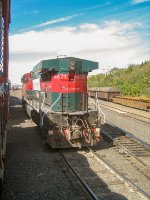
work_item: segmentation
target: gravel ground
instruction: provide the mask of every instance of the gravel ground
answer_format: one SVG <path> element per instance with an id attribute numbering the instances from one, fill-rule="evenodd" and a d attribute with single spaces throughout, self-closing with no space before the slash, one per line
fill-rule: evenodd
<path id="1" fill-rule="evenodd" d="M 147 176 L 146 176 L 142 173 L 142 169 L 140 165 L 138 163 L 134 162 L 132 158 L 129 156 L 124 155 L 119 152 L 118 148 L 114 147 L 111 146 L 111 144 L 104 141 L 101 141 L 101 143 L 95 147 L 92 148 L 96 153 L 98 155 L 101 157 L 117 170 L 124 175 L 149 194 L 150 194 L 150 174 L 148 170 L 147 172 Z M 140 168 L 141 170 L 139 170 Z"/>
<path id="2" fill-rule="evenodd" d="M 107 109 L 103 109 L 102 107 L 102 111 L 105 113 L 106 119 L 106 121 L 111 122 L 109 123 L 113 124 L 118 127 L 130 133 L 137 138 L 138 138 L 149 145 L 150 145 L 150 126 L 145 123 L 144 123 L 132 118 L 126 117 L 126 114 L 121 114 Z"/>
<path id="3" fill-rule="evenodd" d="M 28 117 L 21 105 L 21 102 L 14 95 L 11 97 L 9 125 L 9 131 L 7 139 L 7 149 L 5 170 L 4 181 L 3 200 L 58 200 L 56 199 L 71 200 L 88 199 L 75 178 L 71 174 L 62 161 L 57 152 L 55 152 L 48 147 L 42 140 L 39 129 L 36 126 Z M 18 97 L 21 94 L 17 92 L 13 92 L 12 95 L 17 94 Z"/>
<path id="4" fill-rule="evenodd" d="M 55 200 L 59 199 L 64 200 L 71 200 L 89 199 L 85 194 L 75 178 L 74 179 L 72 175 L 66 167 L 59 156 L 58 153 L 49 148 L 43 141 L 39 130 L 36 126 L 28 117 L 21 105 L 21 103 L 16 96 L 21 98 L 21 92 L 19 91 L 12 92 L 10 109 L 9 130 L 7 141 L 7 151 L 6 160 L 4 181 L 3 200 Z M 110 148 L 103 146 L 101 142 L 99 153 L 103 156 L 105 156 L 106 160 L 110 162 L 125 174 L 132 175 L 132 179 L 136 181 L 144 189 L 149 191 L 149 184 L 145 178 L 143 178 L 144 185 L 141 185 L 142 176 L 139 171 L 136 176 L 136 171 L 132 164 L 130 160 L 124 159 L 122 155 L 118 155 L 118 153 Z M 127 131 L 131 132 L 132 131 L 136 133 L 140 125 L 141 127 L 139 132 L 143 139 L 143 132 L 141 134 L 142 127 L 142 125 L 135 124 L 134 125 L 135 121 L 125 121 L 125 117 L 124 117 L 118 113 L 114 115 L 108 111 L 106 120 L 111 120 L 116 123 L 123 127 L 127 128 Z M 144 133 L 146 136 L 148 130 Z M 89 172 L 91 171 L 93 173 L 91 168 Z M 149 137 L 149 133 L 147 136 Z"/>
<path id="5" fill-rule="evenodd" d="M 130 107 L 124 106 L 119 104 L 115 104 L 115 103 L 102 100 L 99 100 L 100 103 L 107 106 L 107 105 L 112 107 L 116 109 L 119 109 L 126 112 L 132 113 L 136 115 L 138 115 L 142 117 L 149 118 L 150 121 L 150 112 L 139 109 L 137 109 Z"/>
<path id="6" fill-rule="evenodd" d="M 145 143 L 149 146 L 150 144 L 150 112 L 147 112 L 145 111 L 132 108 L 119 105 L 120 104 L 115 104 L 111 102 L 107 102 L 105 101 L 99 100 L 100 106 L 102 103 L 101 109 L 104 113 L 105 115 L 106 121 L 128 132 L 135 137 L 139 139 Z M 107 106 L 112 106 L 114 109 L 108 107 L 106 108 L 103 107 L 103 105 Z M 93 107 L 92 103 L 90 101 L 90 107 Z M 136 114 L 134 115 L 133 115 L 127 112 L 130 112 Z M 143 118 L 146 117 L 148 118 Z M 144 121 L 139 121 L 142 120 Z"/>
<path id="7" fill-rule="evenodd" d="M 65 152 L 64 154 L 67 159 L 80 176 L 85 181 L 100 200 L 143 200 L 143 197 L 135 192 L 135 190 L 130 189 L 130 187 L 125 184 L 124 181 L 117 177 L 117 175 L 110 170 L 103 164 L 102 163 L 97 161 L 86 149 L 86 151 L 82 150 L 84 151 L 74 152 Z M 107 153 L 107 150 L 108 146 L 103 146 Z M 115 153 L 111 153 L 108 149 L 110 157 L 113 154 Z M 120 165 L 120 161 L 116 159 L 117 161 Z M 110 163 L 112 164 L 111 160 Z M 104 156 L 104 151 L 103 154 Z M 87 163 L 88 160 L 88 165 Z"/>

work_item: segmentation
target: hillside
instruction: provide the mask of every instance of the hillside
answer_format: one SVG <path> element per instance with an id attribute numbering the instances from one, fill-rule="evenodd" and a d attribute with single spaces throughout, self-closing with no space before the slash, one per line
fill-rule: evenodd
<path id="1" fill-rule="evenodd" d="M 139 96 L 150 97 L 150 61 L 145 61 L 144 63 L 137 65 L 131 65 L 127 68 L 123 69 L 114 68 L 106 75 L 102 74 L 94 75 L 88 78 L 88 87 L 105 87 L 109 86 L 110 87 L 115 86 L 121 89 L 122 95 L 131 96 Z"/>

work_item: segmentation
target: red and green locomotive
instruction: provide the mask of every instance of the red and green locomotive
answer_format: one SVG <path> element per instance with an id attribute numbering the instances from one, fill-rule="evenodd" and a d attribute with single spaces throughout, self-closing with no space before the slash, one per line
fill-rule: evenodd
<path id="1" fill-rule="evenodd" d="M 99 115 L 97 110 L 89 109 L 88 104 L 87 82 L 87 78 L 88 72 L 98 68 L 98 63 L 82 59 L 71 57 L 64 57 L 66 58 L 61 58 L 46 60 L 41 61 L 38 65 L 36 65 L 30 73 L 26 74 L 22 77 L 23 88 L 22 99 L 27 112 L 32 119 L 44 130 L 48 142 L 52 148 L 62 148 L 73 147 L 90 146 L 96 144 L 100 141 L 100 120 Z"/>

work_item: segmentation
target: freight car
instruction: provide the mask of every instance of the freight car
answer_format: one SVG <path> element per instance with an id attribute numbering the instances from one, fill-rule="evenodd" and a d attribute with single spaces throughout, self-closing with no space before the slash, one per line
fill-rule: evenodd
<path id="1" fill-rule="evenodd" d="M 107 101 L 112 101 L 112 100 L 115 96 L 119 96 L 120 94 L 120 90 L 116 87 L 101 87 L 97 88 L 89 88 L 88 91 L 91 97 L 95 98 L 99 98 Z"/>
<path id="2" fill-rule="evenodd" d="M 6 147 L 6 140 L 7 128 L 6 130 L 8 115 L 9 105 L 8 100 L 9 102 L 9 92 L 8 73 L 8 33 L 10 18 L 10 8 L 9 10 L 10 5 L 10 1 L 8 0 L 0 0 L 0 192 L 2 189 L 2 183 L 4 171 L 4 162 Z"/>
<path id="3" fill-rule="evenodd" d="M 100 141 L 100 124 L 101 120 L 99 114 L 97 110 L 92 110 L 88 108 L 87 78 L 88 72 L 98 68 L 98 63 L 86 60 L 76 58 L 72 57 L 66 57 L 60 58 L 40 61 L 40 63 L 36 65 L 30 73 L 26 74 L 22 77 L 22 98 L 23 104 L 28 114 L 33 120 L 35 122 L 39 124 L 44 134 L 49 145 L 53 148 L 64 148 L 73 147 L 90 146 L 96 144 Z"/>
<path id="4" fill-rule="evenodd" d="M 115 96 L 117 97 L 113 98 L 113 102 L 116 103 L 126 106 L 135 108 L 145 110 L 147 111 L 150 110 L 150 98 L 145 98 L 135 97 L 119 96 Z"/>
<path id="5" fill-rule="evenodd" d="M 90 88 L 89 87 L 88 92 L 91 97 L 98 99 L 96 98 L 102 99 L 108 101 L 112 101 L 114 103 L 120 104 L 126 106 L 131 107 L 148 111 L 150 110 L 150 98 L 135 97 L 121 96 L 120 97 L 121 92 L 118 88 L 114 87 L 101 87 L 99 88 Z"/>

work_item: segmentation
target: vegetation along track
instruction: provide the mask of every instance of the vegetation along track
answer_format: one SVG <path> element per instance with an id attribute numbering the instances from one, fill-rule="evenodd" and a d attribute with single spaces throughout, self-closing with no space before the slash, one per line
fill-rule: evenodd
<path id="1" fill-rule="evenodd" d="M 88 193 L 92 200 L 93 199 L 106 199 L 104 200 L 111 199 L 115 199 L 121 200 L 130 199 L 134 200 L 143 199 L 149 199 L 150 197 L 149 195 L 129 179 L 124 176 L 109 163 L 105 161 L 102 157 L 95 153 L 92 149 L 88 148 L 83 149 L 79 151 L 75 150 L 63 150 L 60 154 L 60 155 L 63 160 L 67 165 L 71 171 L 76 177 L 83 187 Z"/>

